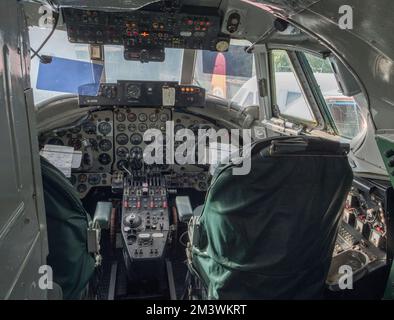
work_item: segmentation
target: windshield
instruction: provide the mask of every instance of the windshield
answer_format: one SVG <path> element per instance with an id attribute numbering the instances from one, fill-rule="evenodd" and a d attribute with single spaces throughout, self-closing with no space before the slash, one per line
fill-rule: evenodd
<path id="1" fill-rule="evenodd" d="M 96 62 L 94 63 L 90 60 L 89 45 L 69 43 L 66 31 L 57 30 L 40 52 L 40 55 L 48 55 L 52 57 L 52 62 L 48 64 L 42 64 L 37 57 L 31 60 L 31 80 L 34 91 L 34 98 L 36 104 L 56 96 L 68 93 L 77 94 L 80 86 L 88 84 L 104 82 L 110 83 L 120 80 L 180 81 L 183 53 L 183 49 L 166 49 L 166 59 L 163 63 L 152 62 L 143 64 L 138 61 L 128 61 L 123 58 L 123 47 L 111 45 L 104 46 L 104 53 L 105 61 L 104 66 Z M 33 49 L 37 49 L 49 33 L 49 29 L 33 27 L 29 29 L 31 45 Z"/>
<path id="2" fill-rule="evenodd" d="M 183 49 L 175 49 L 165 48 L 166 58 L 164 62 L 158 62 L 142 63 L 138 61 L 128 61 L 123 58 L 123 47 L 119 46 L 109 46 L 105 46 L 105 70 L 106 82 L 115 82 L 118 80 L 165 81 L 180 81 L 183 53 Z"/>
<path id="3" fill-rule="evenodd" d="M 108 45 L 104 46 L 104 64 L 90 61 L 89 45 L 69 43 L 66 31 L 56 30 L 50 39 L 40 52 L 40 55 L 47 55 L 52 57 L 52 62 L 44 65 L 36 56 L 31 63 L 31 80 L 34 91 L 35 104 L 66 93 L 77 94 L 79 87 L 88 84 L 94 84 L 93 88 L 97 88 L 100 82 L 114 83 L 120 80 L 163 81 L 180 81 L 183 56 L 183 49 L 174 49 L 166 48 L 166 58 L 164 62 L 141 63 L 137 61 L 128 61 L 124 59 L 122 46 Z M 253 105 L 258 105 L 258 94 L 254 58 L 252 54 L 245 53 L 245 47 L 251 44 L 246 41 L 232 40 L 228 52 L 222 53 L 198 50 L 193 78 L 194 83 L 206 89 L 208 93 L 234 102 L 242 107 Z M 29 29 L 31 46 L 36 50 L 51 31 L 45 28 L 33 27 Z"/>
<path id="4" fill-rule="evenodd" d="M 225 99 L 230 100 L 243 107 L 259 104 L 258 97 L 257 83 L 254 59 L 253 54 L 249 54 L 245 52 L 245 48 L 249 46 L 250 42 L 243 40 L 236 40 L 232 39 L 230 45 L 228 52 L 221 53 L 206 51 L 198 51 L 194 74 L 194 83 L 206 89 L 207 93 Z"/>

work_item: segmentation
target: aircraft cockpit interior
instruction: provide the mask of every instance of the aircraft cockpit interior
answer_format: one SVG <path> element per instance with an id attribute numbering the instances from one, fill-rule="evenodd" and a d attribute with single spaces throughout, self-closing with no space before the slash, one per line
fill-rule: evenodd
<path id="1" fill-rule="evenodd" d="M 0 2 L 0 129 L 1 133 L 0 252 L 0 299 L 102 300 L 215 300 L 394 299 L 394 189 L 393 41 L 386 28 L 394 27 L 389 10 L 372 3 L 369 11 L 365 1 L 198 0 L 116 0 L 112 1 L 29 0 Z M 385 0 L 384 5 L 393 9 L 393 4 Z"/>

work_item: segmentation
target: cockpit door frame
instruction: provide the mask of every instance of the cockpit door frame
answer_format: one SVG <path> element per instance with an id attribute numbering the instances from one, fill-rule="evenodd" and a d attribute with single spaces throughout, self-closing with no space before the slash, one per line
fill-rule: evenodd
<path id="1" fill-rule="evenodd" d="M 1 145 L 2 149 L 0 158 L 2 167 L 0 174 L 2 183 L 0 195 L 1 218 L 0 231 L 0 299 L 46 299 L 49 288 L 48 284 L 43 286 L 42 278 L 44 273 L 50 277 L 50 272 L 46 260 L 48 252 L 46 224 L 37 137 L 32 90 L 30 84 L 29 69 L 30 57 L 29 42 L 23 9 L 20 1 L 0 1 L 0 28 L 3 32 L 0 38 L 0 45 L 2 49 L 0 53 L 0 93 Z M 45 279 L 51 281 L 49 277 Z"/>

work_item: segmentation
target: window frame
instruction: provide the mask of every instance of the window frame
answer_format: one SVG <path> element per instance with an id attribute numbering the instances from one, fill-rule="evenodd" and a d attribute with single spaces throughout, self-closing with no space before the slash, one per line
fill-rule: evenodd
<path id="1" fill-rule="evenodd" d="M 309 86 L 311 89 L 318 105 L 320 107 L 321 113 L 324 118 L 325 125 L 324 129 L 329 133 L 342 138 L 349 139 L 341 136 L 338 129 L 334 119 L 324 98 L 319 85 L 314 75 L 313 71 L 307 58 L 304 51 L 297 51 L 296 54 L 299 61 L 302 67 L 304 73 L 307 79 Z M 310 54 L 320 58 L 324 58 L 322 56 L 317 54 L 313 52 L 307 52 Z"/>
<path id="2" fill-rule="evenodd" d="M 296 123 L 306 126 L 309 130 L 321 130 L 325 128 L 325 119 L 322 114 L 321 109 L 316 100 L 313 90 L 311 90 L 310 83 L 304 71 L 304 69 L 295 50 L 289 50 L 282 47 L 271 47 L 268 52 L 269 65 L 271 104 L 272 112 L 274 116 Z M 283 114 L 281 114 L 276 102 L 276 93 L 275 70 L 273 55 L 273 51 L 282 51 L 286 53 L 289 59 L 295 77 L 299 85 L 304 98 L 310 111 L 315 119 L 314 121 L 310 121 Z"/>
<path id="3" fill-rule="evenodd" d="M 314 74 L 311 66 L 307 57 L 305 53 L 316 57 L 322 59 L 328 59 L 329 54 L 325 55 L 314 52 L 304 50 L 297 52 L 300 61 L 302 61 L 305 72 L 308 76 L 312 88 L 316 88 L 316 97 L 319 101 L 319 105 L 320 105 L 324 115 L 326 118 L 326 122 L 329 127 L 325 130 L 343 140 L 349 143 L 356 139 L 361 139 L 365 135 L 367 126 L 367 119 L 361 109 L 356 100 L 356 109 L 357 116 L 361 116 L 362 120 L 365 122 L 365 126 L 364 130 L 359 131 L 354 137 L 351 137 L 341 134 L 338 125 L 331 112 L 327 102 L 323 95 L 319 85 Z M 335 67 L 330 63 L 332 69 Z M 364 95 L 364 91 L 360 94 Z M 329 131 L 331 128 L 331 132 Z"/>

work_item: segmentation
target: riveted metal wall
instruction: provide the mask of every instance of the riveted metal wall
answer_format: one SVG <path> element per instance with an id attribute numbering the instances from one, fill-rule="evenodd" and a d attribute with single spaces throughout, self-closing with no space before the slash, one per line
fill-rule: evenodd
<path id="1" fill-rule="evenodd" d="M 19 2 L 15 0 L 0 1 L 0 148 L 0 295 L 0 299 L 46 299 L 46 291 L 39 288 L 39 267 L 45 264 L 47 249 L 45 217 L 43 208 L 41 178 L 38 162 L 38 144 L 35 132 L 34 105 L 30 87 L 29 72 L 29 63 L 28 38 L 23 11 Z"/>

